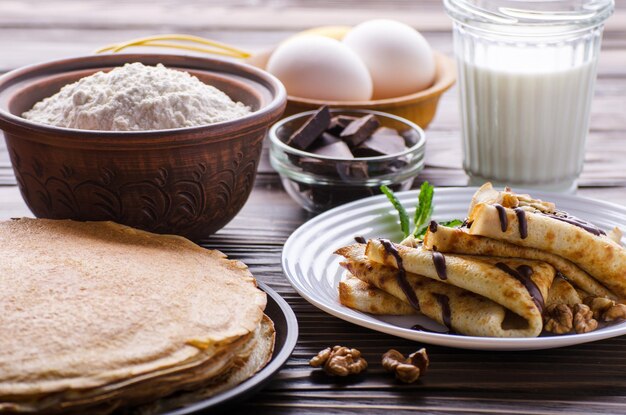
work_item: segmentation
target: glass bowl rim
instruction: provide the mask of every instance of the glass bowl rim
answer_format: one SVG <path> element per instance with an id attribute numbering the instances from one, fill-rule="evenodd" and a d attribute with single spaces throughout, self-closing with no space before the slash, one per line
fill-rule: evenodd
<path id="1" fill-rule="evenodd" d="M 368 157 L 340 158 L 320 155 L 297 149 L 286 144 L 278 138 L 277 131 L 286 124 L 300 118 L 308 117 L 319 110 L 311 110 L 294 114 L 279 121 L 272 125 L 268 133 L 271 143 L 275 145 L 285 152 L 295 155 L 309 158 L 327 161 L 348 162 L 359 162 L 368 161 L 375 162 L 392 161 L 400 157 L 415 153 L 423 152 L 426 143 L 426 139 L 424 130 L 416 124 L 409 120 L 396 115 L 380 111 L 364 109 L 336 108 L 329 108 L 330 113 L 352 113 L 369 115 L 370 114 L 389 119 L 399 122 L 409 127 L 409 129 L 417 132 L 419 137 L 415 144 L 401 152 L 388 155 Z"/>

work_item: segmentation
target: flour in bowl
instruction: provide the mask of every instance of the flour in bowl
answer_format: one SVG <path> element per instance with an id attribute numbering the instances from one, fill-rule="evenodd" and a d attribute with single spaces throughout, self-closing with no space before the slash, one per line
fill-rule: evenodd
<path id="1" fill-rule="evenodd" d="M 153 66 L 146 66 L 140 63 L 132 63 L 114 69 L 109 72 L 99 72 L 63 87 L 58 93 L 39 102 L 30 110 L 24 113 L 23 117 L 32 121 L 62 127 L 89 130 L 126 131 L 160 130 L 204 125 L 231 120 L 247 115 L 252 110 L 241 102 L 235 102 L 220 90 L 203 82 L 186 72 L 169 69 L 160 64 Z"/>

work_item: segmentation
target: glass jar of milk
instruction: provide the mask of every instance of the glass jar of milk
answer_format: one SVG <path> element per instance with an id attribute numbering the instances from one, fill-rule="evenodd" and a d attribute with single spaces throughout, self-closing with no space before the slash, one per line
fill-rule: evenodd
<path id="1" fill-rule="evenodd" d="M 458 66 L 465 170 L 470 177 L 470 184 L 480 184 L 488 180 L 496 184 L 568 192 L 573 192 L 583 165 L 585 141 L 587 134 L 603 25 L 614 9 L 614 0 L 444 0 L 447 11 L 454 21 L 454 43 Z"/>

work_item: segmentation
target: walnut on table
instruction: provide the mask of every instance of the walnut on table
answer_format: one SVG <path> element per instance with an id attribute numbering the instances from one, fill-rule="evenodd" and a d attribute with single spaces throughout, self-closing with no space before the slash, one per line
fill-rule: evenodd
<path id="1" fill-rule="evenodd" d="M 412 383 L 418 380 L 420 376 L 425 373 L 429 365 L 429 359 L 425 348 L 423 348 L 405 358 L 403 354 L 394 349 L 391 349 L 384 354 L 382 358 L 382 364 L 385 369 L 390 372 L 394 372 L 397 379 L 406 383 Z"/>
<path id="2" fill-rule="evenodd" d="M 347 376 L 351 374 L 357 374 L 366 369 L 368 365 L 366 360 L 362 357 L 360 351 L 342 346 L 337 345 L 332 348 L 328 348 L 324 349 L 311 359 L 309 363 L 312 367 L 322 367 L 325 372 L 330 375 L 341 376 Z"/>

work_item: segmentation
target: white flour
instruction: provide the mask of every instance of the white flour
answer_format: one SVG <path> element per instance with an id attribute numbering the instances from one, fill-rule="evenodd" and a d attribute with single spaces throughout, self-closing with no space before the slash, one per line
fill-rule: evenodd
<path id="1" fill-rule="evenodd" d="M 146 66 L 140 63 L 132 63 L 114 69 L 107 73 L 99 72 L 63 87 L 58 93 L 35 104 L 33 108 L 23 114 L 24 118 L 41 123 L 70 128 L 90 130 L 125 131 L 135 131 L 180 128 L 210 124 L 235 119 L 250 113 L 250 108 L 239 102 L 235 103 L 225 94 L 215 87 L 205 84 L 195 77 L 186 72 L 168 69 L 160 64 L 156 66 Z"/>

